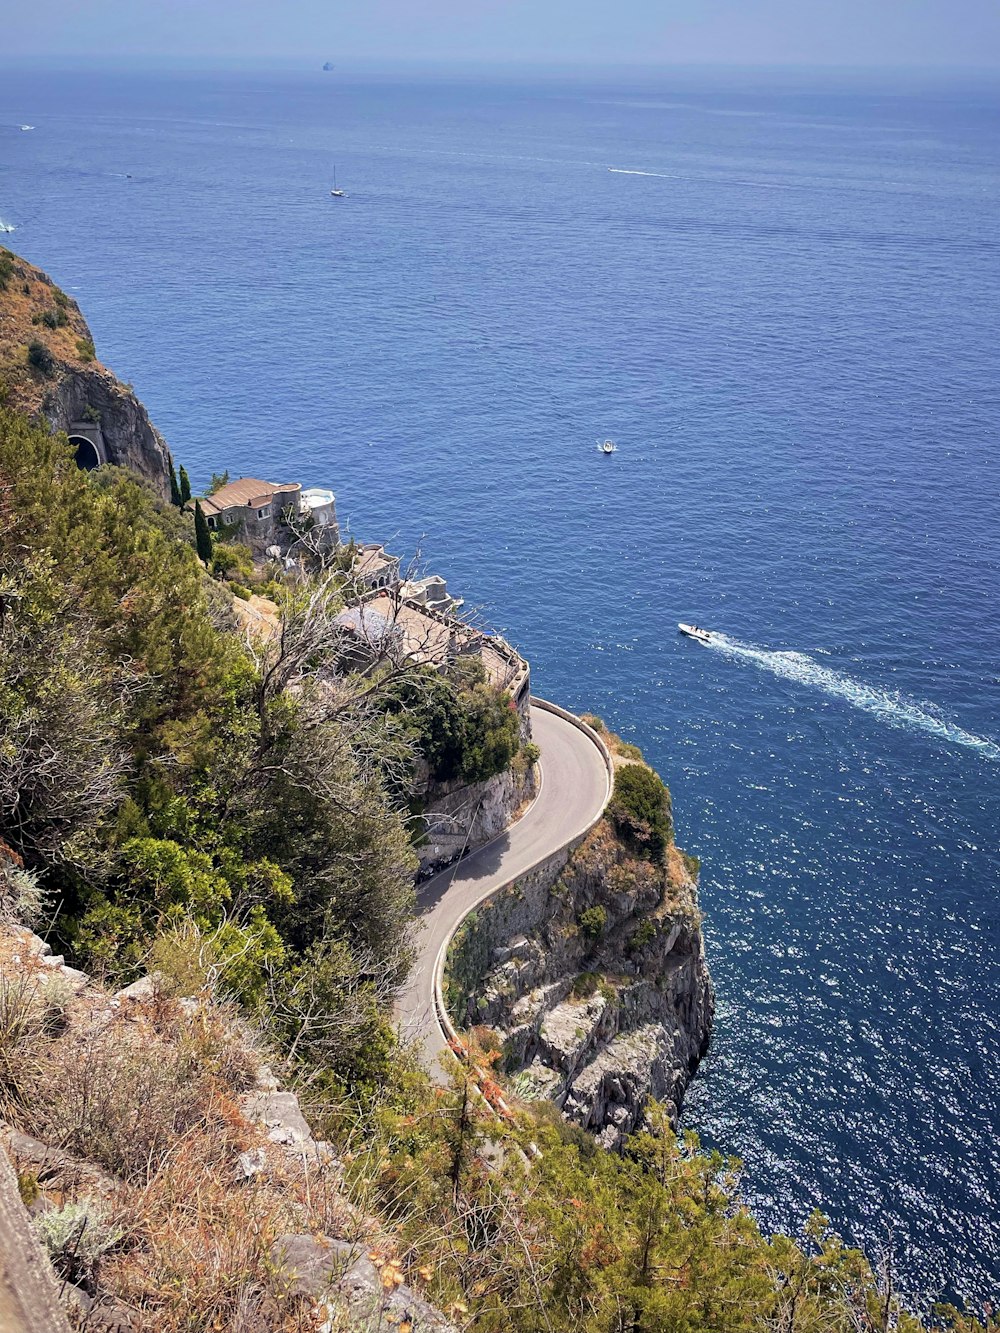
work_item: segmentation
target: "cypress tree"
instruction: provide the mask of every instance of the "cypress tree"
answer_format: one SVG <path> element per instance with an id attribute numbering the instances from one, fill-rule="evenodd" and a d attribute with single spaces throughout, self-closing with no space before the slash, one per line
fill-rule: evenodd
<path id="1" fill-rule="evenodd" d="M 184 466 L 180 466 L 179 481 L 180 497 L 182 505 L 185 504 L 191 500 L 191 489 L 188 475 Z"/>
<path id="2" fill-rule="evenodd" d="M 176 474 L 173 460 L 170 456 L 169 463 L 169 472 L 171 503 L 178 507 L 182 507 L 181 493 Z"/>
<path id="3" fill-rule="evenodd" d="M 210 565 L 212 557 L 212 543 L 208 525 L 199 501 L 195 501 L 195 518 L 194 519 L 196 546 L 197 553 L 206 565 Z"/>

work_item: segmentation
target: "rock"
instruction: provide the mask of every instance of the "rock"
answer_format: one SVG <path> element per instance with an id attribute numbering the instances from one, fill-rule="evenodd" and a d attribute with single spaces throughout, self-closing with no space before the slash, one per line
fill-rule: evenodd
<path id="1" fill-rule="evenodd" d="M 645 1103 L 653 1096 L 675 1111 L 692 1072 L 707 1044 L 715 1001 L 702 947 L 696 887 L 677 848 L 671 846 L 662 865 L 634 858 L 605 821 L 591 832 L 571 854 L 531 873 L 478 909 L 475 926 L 458 937 L 453 964 L 467 994 L 466 1010 L 453 1016 L 464 1026 L 482 1023 L 494 1030 L 503 1043 L 505 1073 L 515 1074 L 526 1095 L 551 1097 L 567 1117 L 594 1133 L 605 1146 L 618 1148 L 643 1121 Z"/>
<path id="2" fill-rule="evenodd" d="M 90 979 L 88 974 L 68 966 L 59 967 L 59 973 L 78 988 L 82 988 L 88 984 Z"/>
<path id="3" fill-rule="evenodd" d="M 276 1241 L 271 1252 L 272 1261 L 290 1282 L 293 1293 L 321 1303 L 333 1314 L 336 1308 L 333 1298 L 338 1298 L 347 1308 L 352 1322 L 349 1327 L 368 1327 L 366 1321 L 385 1320 L 389 1329 L 405 1316 L 412 1321 L 415 1333 L 433 1329 L 437 1333 L 457 1333 L 441 1313 L 405 1284 L 386 1289 L 379 1272 L 362 1246 L 322 1236 L 286 1235 Z"/>
<path id="4" fill-rule="evenodd" d="M 115 993 L 113 1000 L 120 1001 L 124 1000 L 147 1001 L 155 997 L 156 991 L 156 977 L 152 974 L 140 977 L 128 986 Z"/>
<path id="5" fill-rule="evenodd" d="M 10 1129 L 0 1136 L 0 1140 L 5 1139 L 8 1154 L 19 1170 L 28 1170 L 35 1175 L 42 1189 L 72 1197 L 82 1192 L 92 1196 L 108 1196 L 118 1188 L 119 1182 L 96 1166 L 77 1157 L 63 1149 L 52 1147 L 32 1137 Z"/>
<path id="6" fill-rule="evenodd" d="M 266 1168 L 266 1159 L 262 1149 L 258 1148 L 240 1153 L 237 1158 L 237 1176 L 242 1179 L 250 1179 Z"/>
<path id="7" fill-rule="evenodd" d="M 248 1094 L 243 1100 L 243 1110 L 248 1119 L 264 1124 L 268 1130 L 268 1137 L 273 1142 L 286 1145 L 312 1143 L 311 1129 L 301 1112 L 297 1098 L 292 1092 L 262 1091 Z"/>
<path id="8" fill-rule="evenodd" d="M 260 1065 L 256 1072 L 256 1086 L 258 1090 L 271 1092 L 277 1091 L 279 1086 L 278 1082 L 269 1066 L 265 1065 Z"/>
<path id="9" fill-rule="evenodd" d="M 295 1294 L 317 1299 L 325 1295 L 362 1253 L 360 1246 L 322 1236 L 290 1234 L 279 1237 L 271 1248 L 272 1262 L 280 1269 L 290 1284 L 290 1291 Z"/>
<path id="10" fill-rule="evenodd" d="M 424 817 L 427 831 L 427 842 L 418 849 L 421 877 L 434 873 L 469 851 L 481 846 L 506 830 L 522 805 L 534 795 L 535 773 L 518 774 L 511 768 L 480 784 L 429 784 L 422 794 L 425 801 Z"/>
<path id="11" fill-rule="evenodd" d="M 150 482 L 161 498 L 169 499 L 169 452 L 165 442 L 150 420 L 145 408 L 130 387 L 120 383 L 111 372 L 96 364 L 83 368 L 60 365 L 56 380 L 46 395 L 42 410 L 51 427 L 87 439 L 96 434 L 97 446 L 106 456 L 100 460 L 128 468 Z"/>
<path id="12" fill-rule="evenodd" d="M 0 327 L 0 374 L 11 406 L 47 424 L 53 431 L 65 431 L 76 448 L 78 461 L 89 467 L 108 462 L 125 467 L 147 481 L 162 499 L 169 498 L 169 452 L 131 387 L 122 383 L 93 357 L 93 337 L 75 300 L 58 290 L 47 275 L 18 256 L 13 256 L 14 277 L 23 298 L 5 302 Z M 42 341 L 50 354 L 50 369 L 41 374 L 29 366 L 23 351 L 31 341 Z M 60 322 L 54 327 L 44 321 L 53 315 L 58 305 Z"/>

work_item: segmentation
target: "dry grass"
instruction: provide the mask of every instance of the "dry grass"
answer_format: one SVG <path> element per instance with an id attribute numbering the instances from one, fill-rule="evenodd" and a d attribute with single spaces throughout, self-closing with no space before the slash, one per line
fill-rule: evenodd
<path id="1" fill-rule="evenodd" d="M 38 410 L 47 384 L 28 368 L 25 355 L 28 344 L 36 340 L 45 344 L 57 361 L 79 369 L 86 366 L 100 370 L 99 364 L 82 357 L 78 345 L 90 339 L 89 331 L 75 301 L 60 294 L 67 323 L 54 329 L 33 322 L 35 318 L 56 309 L 56 295 L 59 290 L 42 272 L 10 251 L 0 247 L 0 260 L 9 260 L 10 273 L 0 294 L 0 382 L 9 392 L 11 404 L 16 408 L 30 413 Z"/>
<path id="2" fill-rule="evenodd" d="M 158 1169 L 179 1137 L 206 1123 L 223 1090 L 239 1092 L 252 1084 L 254 1055 L 234 1039 L 222 1016 L 205 1005 L 190 1014 L 171 1001 L 131 1011 L 106 1012 L 103 1021 L 81 1031 L 79 1022 L 41 1049 L 22 1076 L 20 1121 L 28 1133 L 97 1163 L 112 1174 L 128 1180 L 143 1180 Z"/>
<path id="3" fill-rule="evenodd" d="M 85 1286 L 106 1314 L 122 1307 L 134 1333 L 336 1333 L 367 1330 L 336 1296 L 319 1306 L 294 1291 L 272 1256 L 279 1236 L 302 1233 L 346 1237 L 364 1254 L 382 1239 L 377 1224 L 354 1209 L 343 1194 L 338 1163 L 300 1155 L 269 1140 L 263 1126 L 249 1122 L 241 1109 L 240 1095 L 254 1085 L 263 1054 L 234 1010 L 203 989 L 196 1002 L 157 994 L 147 999 L 112 999 L 93 985 L 84 987 L 54 1019 L 45 991 L 54 978 L 15 931 L 0 931 L 0 1082 L 6 1095 L 0 1110 L 15 1128 L 58 1151 L 59 1171 L 27 1152 L 24 1180 L 49 1203 L 49 1247 L 64 1276 Z M 97 1217 L 89 1251 L 78 1244 L 79 1219 Z M 87 1329 L 87 1316 L 69 1302 L 72 1326 Z"/>

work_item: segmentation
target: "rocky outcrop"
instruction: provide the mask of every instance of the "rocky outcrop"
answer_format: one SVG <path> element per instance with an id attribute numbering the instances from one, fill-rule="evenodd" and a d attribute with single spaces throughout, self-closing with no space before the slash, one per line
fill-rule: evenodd
<path id="1" fill-rule="evenodd" d="M 470 784 L 435 784 L 425 786 L 424 824 L 426 832 L 425 840 L 417 849 L 421 877 L 434 873 L 466 853 L 490 841 L 507 829 L 536 792 L 536 771 L 517 759 L 511 767 L 483 782 Z"/>
<path id="2" fill-rule="evenodd" d="M 703 951 L 695 881 L 682 853 L 671 844 L 662 865 L 630 854 L 606 819 L 570 854 L 557 858 L 507 889 L 470 917 L 457 935 L 450 954 L 446 996 L 452 1017 L 466 1025 L 489 1029 L 502 1045 L 504 1067 L 517 1094 L 530 1099 L 551 1097 L 569 1119 L 595 1134 L 602 1146 L 618 1149 L 641 1122 L 650 1097 L 664 1103 L 674 1121 L 690 1076 L 708 1043 L 715 1001 Z"/>
<path id="3" fill-rule="evenodd" d="M 242 1292 L 247 1308 L 262 1309 L 259 1326 L 334 1329 L 410 1327 L 414 1333 L 453 1333 L 453 1324 L 418 1291 L 429 1279 L 398 1251 L 394 1235 L 353 1200 L 334 1145 L 315 1136 L 295 1093 L 280 1086 L 242 1018 L 205 988 L 181 997 L 161 973 L 153 972 L 111 995 L 87 975 L 70 968 L 31 930 L 0 921 L 0 991 L 46 1005 L 45 1050 L 33 1050 L 46 1068 L 45 1105 L 85 1093 L 101 1098 L 101 1128 L 137 1125 L 136 1115 L 179 1115 L 176 1138 L 136 1174 L 118 1176 L 64 1146 L 59 1133 L 46 1142 L 36 1100 L 11 1102 L 0 1122 L 0 1329 L 44 1333 L 74 1327 L 109 1333 L 155 1333 L 158 1304 L 168 1298 L 175 1314 L 185 1306 L 177 1266 L 190 1262 L 222 1291 Z M 184 1093 L 176 1079 L 205 1075 L 212 1079 L 212 1095 L 193 1117 L 183 1118 Z M 150 1065 L 134 1079 L 131 1055 L 152 1043 L 164 1058 L 164 1084 Z M 211 1227 L 191 1217 L 186 1190 L 193 1188 L 211 1198 Z M 77 1220 L 85 1215 L 94 1241 L 87 1261 L 77 1253 Z M 182 1049 L 188 1056 L 175 1067 L 171 1057 Z M 54 1299 L 53 1264 L 61 1279 Z M 60 1219 L 74 1209 L 68 1231 Z M 248 1235 L 231 1249 L 242 1227 Z"/>
<path id="4" fill-rule="evenodd" d="M 131 469 L 150 483 L 163 498 L 169 496 L 169 451 L 134 392 L 95 359 L 93 338 L 76 302 L 59 289 L 46 274 L 7 250 L 0 248 L 0 389 L 13 407 L 47 423 L 52 429 L 67 432 L 78 444 L 78 460 L 86 467 L 108 462 Z"/>
<path id="5" fill-rule="evenodd" d="M 111 372 L 100 367 L 82 368 L 60 367 L 56 380 L 46 393 L 42 405 L 42 413 L 53 428 L 92 442 L 99 449 L 103 445 L 103 461 L 128 468 L 149 481 L 163 498 L 169 497 L 169 451 L 163 438 L 152 424 L 144 407 L 130 388 L 120 383 Z"/>

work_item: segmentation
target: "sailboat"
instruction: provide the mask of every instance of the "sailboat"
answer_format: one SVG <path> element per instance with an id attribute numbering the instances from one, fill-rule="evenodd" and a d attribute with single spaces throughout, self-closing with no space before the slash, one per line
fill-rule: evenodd
<path id="1" fill-rule="evenodd" d="M 330 192 L 331 196 L 337 198 L 342 198 L 347 197 L 346 192 L 342 189 L 337 188 L 336 181 L 336 169 L 334 166 L 334 185 Z"/>

